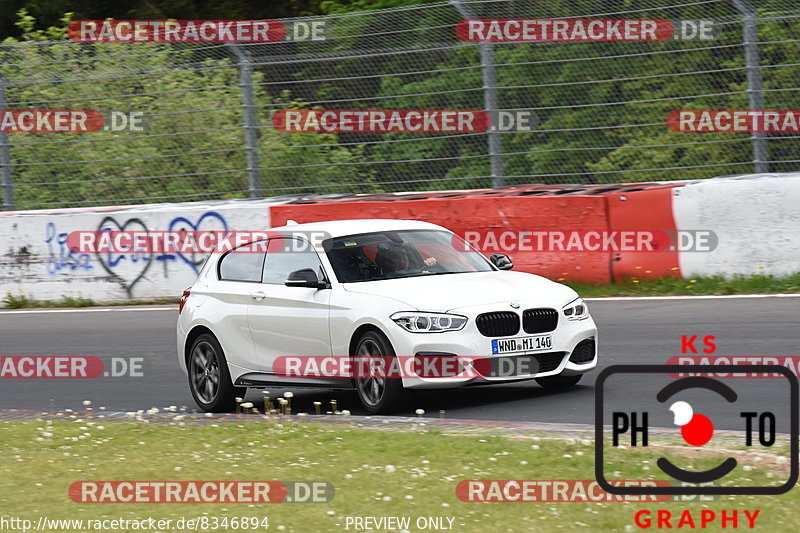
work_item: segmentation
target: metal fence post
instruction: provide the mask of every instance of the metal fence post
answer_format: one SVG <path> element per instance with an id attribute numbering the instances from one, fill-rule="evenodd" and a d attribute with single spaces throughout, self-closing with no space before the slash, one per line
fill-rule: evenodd
<path id="1" fill-rule="evenodd" d="M 493 46 L 492 42 L 480 42 L 479 46 L 484 95 L 484 106 L 490 118 L 490 128 L 487 134 L 488 150 L 492 188 L 502 187 L 505 182 L 502 154 L 502 145 L 500 133 L 497 129 L 499 124 L 496 88 L 496 78 Z M 448 0 L 465 20 L 477 18 L 468 7 L 464 5 L 458 0 Z"/>
<path id="2" fill-rule="evenodd" d="M 748 0 L 732 0 L 733 5 L 743 16 L 743 41 L 745 49 L 745 55 L 747 86 L 750 111 L 764 110 L 764 103 L 762 89 L 762 78 L 760 68 L 758 31 L 756 21 L 756 11 Z M 751 137 L 752 141 L 755 173 L 765 173 L 769 171 L 769 158 L 766 133 L 762 132 L 753 132 Z"/>
<path id="3" fill-rule="evenodd" d="M 15 209 L 15 205 L 10 150 L 9 136 L 7 132 L 0 130 L 0 178 L 2 190 L 3 204 L 3 209 L 9 211 Z M 5 110 L 6 106 L 5 85 L 5 81 L 1 73 L 0 76 L 0 111 Z"/>
<path id="4" fill-rule="evenodd" d="M 246 152 L 249 181 L 248 187 L 250 198 L 261 197 L 261 185 L 260 166 L 258 150 L 258 130 L 252 79 L 252 63 L 246 51 L 236 44 L 232 43 L 227 43 L 237 59 L 237 67 L 239 74 L 239 80 L 242 93 L 243 113 Z"/>

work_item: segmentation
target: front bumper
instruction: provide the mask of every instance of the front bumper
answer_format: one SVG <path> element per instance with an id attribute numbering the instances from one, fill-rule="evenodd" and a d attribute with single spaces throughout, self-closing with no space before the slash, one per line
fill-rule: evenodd
<path id="1" fill-rule="evenodd" d="M 394 324 L 389 324 L 389 336 L 397 356 L 422 356 L 429 357 L 454 355 L 482 360 L 482 370 L 478 372 L 466 372 L 464 376 L 432 377 L 403 376 L 404 388 L 419 389 L 437 389 L 456 388 L 474 384 L 511 382 L 555 375 L 578 375 L 592 370 L 597 366 L 598 354 L 598 337 L 596 325 L 591 317 L 576 321 L 570 321 L 562 318 L 555 330 L 548 332 L 552 339 L 552 347 L 544 351 L 534 351 L 517 354 L 501 355 L 491 355 L 491 342 L 493 338 L 482 335 L 475 324 L 474 316 L 470 316 L 469 322 L 462 331 L 435 333 L 412 333 Z M 504 339 L 528 335 L 522 332 L 515 335 L 499 338 Z M 492 371 L 485 372 L 487 363 Z"/>

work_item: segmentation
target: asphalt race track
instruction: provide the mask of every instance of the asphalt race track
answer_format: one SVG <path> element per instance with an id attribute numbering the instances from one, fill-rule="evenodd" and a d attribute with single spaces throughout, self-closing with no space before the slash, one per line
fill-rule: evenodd
<path id="1" fill-rule="evenodd" d="M 175 405 L 195 407 L 184 376 L 177 366 L 174 329 L 176 309 L 152 308 L 119 308 L 107 311 L 85 310 L 0 311 L 0 355 L 95 355 L 107 362 L 113 357 L 143 357 L 143 377 L 102 377 L 95 379 L 0 379 L 0 409 L 47 410 L 53 402 L 56 409 L 82 409 L 82 400 L 91 400 L 95 407 L 104 406 L 110 411 L 127 411 Z M 679 354 L 681 335 L 715 335 L 719 355 L 798 355 L 800 297 L 758 297 L 754 298 L 598 300 L 590 301 L 590 309 L 599 327 L 601 368 L 612 364 L 663 364 L 671 356 Z M 532 382 L 413 393 L 408 414 L 420 407 L 434 417 L 443 409 L 447 418 L 562 423 L 593 423 L 595 371 L 584 378 L 580 385 L 567 391 L 549 392 Z M 337 399 L 339 409 L 348 409 L 354 414 L 364 414 L 354 393 L 321 389 L 294 389 L 293 412 L 314 412 L 313 401 L 321 401 L 327 406 L 332 397 Z M 634 384 L 630 395 L 648 392 L 646 384 Z M 737 420 L 732 414 L 729 419 L 716 421 L 719 427 L 732 426 Z M 255 402 L 260 400 L 260 392 L 253 391 L 247 397 Z M 271 390 L 273 397 L 284 391 Z"/>

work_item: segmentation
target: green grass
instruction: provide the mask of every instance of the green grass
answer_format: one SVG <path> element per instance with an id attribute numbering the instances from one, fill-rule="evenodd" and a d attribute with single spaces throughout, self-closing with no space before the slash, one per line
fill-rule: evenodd
<path id="1" fill-rule="evenodd" d="M 270 529 L 300 532 L 343 531 L 346 516 L 433 516 L 455 517 L 453 531 L 540 532 L 559 531 L 630 531 L 637 509 L 668 509 L 678 514 L 681 510 L 761 509 L 758 530 L 779 531 L 800 519 L 796 495 L 765 497 L 723 497 L 715 503 L 463 503 L 455 497 L 455 486 L 462 479 L 593 479 L 593 444 L 587 440 L 509 439 L 493 436 L 444 436 L 434 431 L 405 431 L 368 430 L 345 425 L 266 421 L 221 423 L 151 424 L 78 419 L 71 422 L 13 421 L 0 422 L 4 445 L 0 449 L 0 514 L 36 521 L 41 514 L 55 519 L 172 518 L 207 516 L 269 517 Z M 82 480 L 242 480 L 327 481 L 335 486 L 336 496 L 330 503 L 313 504 L 223 505 L 163 504 L 73 504 L 66 492 L 71 483 Z M 769 481 L 770 467 L 759 463 L 748 475 L 748 483 Z M 652 477 L 653 472 L 642 467 L 625 472 L 638 480 Z M 706 468 L 719 460 L 692 458 L 691 464 Z"/>
<path id="2" fill-rule="evenodd" d="M 165 298 L 158 298 L 143 300 L 131 300 L 112 302 L 108 302 L 101 305 L 109 306 L 124 306 L 147 305 L 178 305 L 180 298 L 172 297 L 167 297 Z"/>
<path id="3" fill-rule="evenodd" d="M 720 276 L 692 279 L 662 278 L 651 280 L 643 280 L 633 279 L 606 285 L 596 285 L 566 281 L 562 281 L 577 291 L 581 296 L 588 297 L 621 296 L 695 295 L 767 294 L 772 293 L 800 293 L 800 273 L 783 278 L 761 275 L 743 277 L 725 278 Z"/>
<path id="4" fill-rule="evenodd" d="M 40 300 L 31 298 L 23 294 L 15 295 L 11 293 L 7 293 L 3 300 L 4 304 L 4 308 L 12 309 L 29 308 L 75 308 L 101 306 L 122 306 L 178 304 L 178 298 L 160 298 L 144 300 L 130 300 L 111 302 L 95 302 L 94 300 L 86 298 L 80 296 L 74 297 L 64 295 L 61 300 Z"/>
<path id="5" fill-rule="evenodd" d="M 79 296 L 74 297 L 63 295 L 61 300 L 51 301 L 53 300 L 38 300 L 30 298 L 23 294 L 15 295 L 11 293 L 7 293 L 3 300 L 6 308 L 24 308 L 45 307 L 49 308 L 54 307 L 89 307 L 97 305 L 93 300 Z"/>

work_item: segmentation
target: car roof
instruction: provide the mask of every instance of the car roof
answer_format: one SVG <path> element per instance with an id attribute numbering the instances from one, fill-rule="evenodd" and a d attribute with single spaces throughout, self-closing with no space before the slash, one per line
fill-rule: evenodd
<path id="1" fill-rule="evenodd" d="M 298 224 L 293 224 L 268 229 L 269 232 L 293 233 L 302 233 L 319 231 L 325 233 L 331 237 L 340 237 L 350 235 L 386 231 L 417 230 L 440 230 L 449 231 L 444 228 L 435 224 L 414 220 L 390 219 L 351 219 L 347 220 L 326 221 Z"/>

